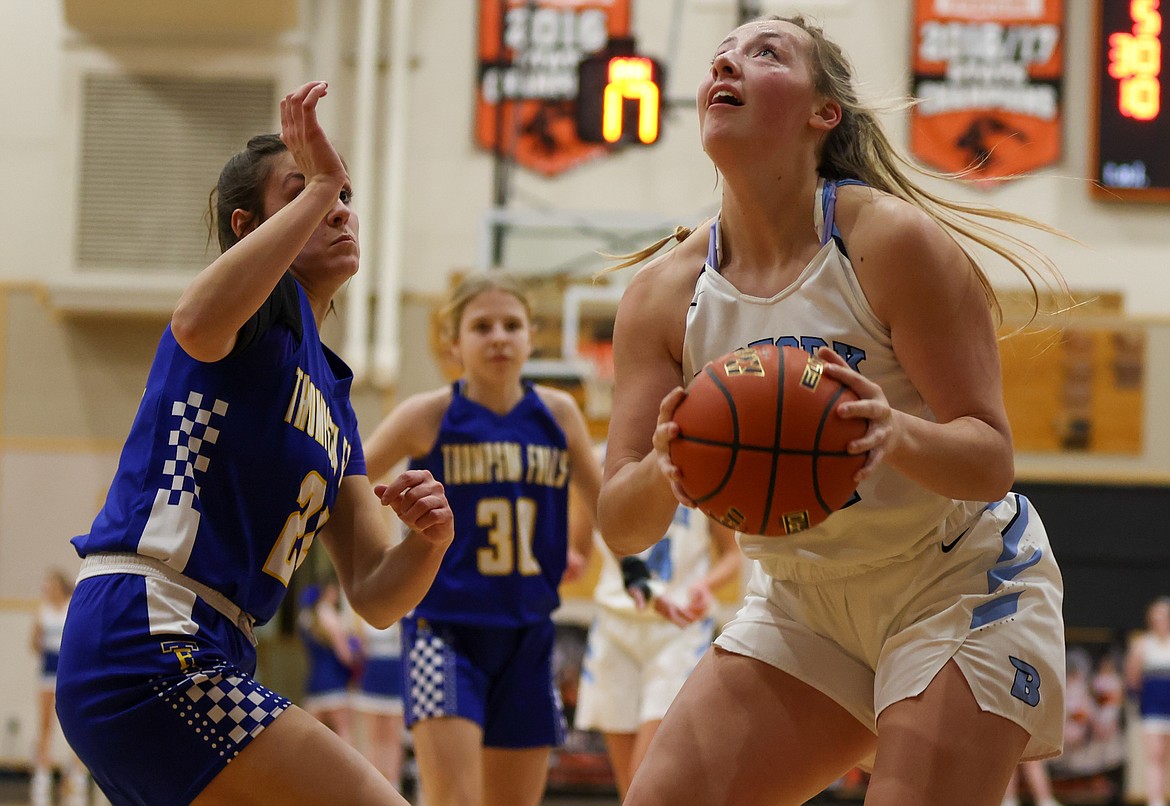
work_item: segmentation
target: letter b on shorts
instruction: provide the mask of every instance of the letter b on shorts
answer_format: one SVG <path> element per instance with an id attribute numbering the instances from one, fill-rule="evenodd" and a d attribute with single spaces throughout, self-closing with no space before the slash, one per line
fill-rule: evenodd
<path id="1" fill-rule="evenodd" d="M 1040 698 L 1039 688 L 1040 684 L 1040 677 L 1037 669 L 1031 665 L 1015 657 L 1009 656 L 1010 663 L 1015 667 L 1016 671 L 1011 693 L 1015 697 L 1030 706 L 1034 707 L 1038 705 Z"/>

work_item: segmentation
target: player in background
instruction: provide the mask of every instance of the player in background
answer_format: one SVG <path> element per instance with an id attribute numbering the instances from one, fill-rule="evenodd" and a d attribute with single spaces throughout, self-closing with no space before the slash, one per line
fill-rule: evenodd
<path id="1" fill-rule="evenodd" d="M 1051 780 L 1045 760 L 1033 760 L 1020 763 L 1013 774 L 1002 802 L 1002 806 L 1019 806 L 1020 800 L 1019 796 L 1020 780 L 1023 777 L 1032 796 L 1032 802 L 1037 806 L 1061 806 L 1060 802 L 1056 800 L 1053 793 Z"/>
<path id="2" fill-rule="evenodd" d="M 1142 748 L 1144 752 L 1145 791 L 1148 806 L 1167 806 L 1165 770 L 1170 758 L 1170 597 L 1160 596 L 1150 602 L 1146 611 L 1146 630 L 1134 636 L 1130 642 L 1125 659 L 1125 675 L 1128 689 L 1137 696 L 1141 723 Z"/>
<path id="3" fill-rule="evenodd" d="M 300 612 L 297 617 L 297 631 L 306 655 L 307 671 L 302 708 L 327 726 L 348 743 L 353 744 L 355 739 L 351 703 L 350 686 L 359 658 L 351 641 L 351 633 L 342 615 L 339 589 L 334 582 L 307 585 L 299 597 Z"/>
<path id="4" fill-rule="evenodd" d="M 410 728 L 424 796 L 428 806 L 537 806 L 544 791 L 551 747 L 562 743 L 566 728 L 552 667 L 554 628 L 550 615 L 559 603 L 558 584 L 581 574 L 592 546 L 590 530 L 583 530 L 574 546 L 567 540 L 569 486 L 594 513 L 601 478 L 584 418 L 569 393 L 523 381 L 521 372 L 532 351 L 531 307 L 520 283 L 501 271 L 471 274 L 454 291 L 443 313 L 444 333 L 464 373 L 456 383 L 408 398 L 390 413 L 367 440 L 368 468 L 375 479 L 409 456 L 411 468 L 425 468 L 443 483 L 456 518 L 456 537 L 428 594 L 403 624 L 406 723 Z"/>
<path id="5" fill-rule="evenodd" d="M 114 804 L 238 804 L 263 799 L 284 804 L 403 804 L 407 803 L 361 755 L 313 717 L 256 681 L 255 626 L 273 618 L 314 538 L 323 543 L 350 604 L 373 624 L 390 624 L 416 604 L 429 586 L 453 534 L 452 514 L 439 484 L 424 470 L 412 470 L 372 489 L 349 396 L 353 372 L 320 341 L 319 329 L 339 288 L 358 270 L 358 223 L 346 168 L 316 119 L 326 83 L 311 81 L 280 102 L 281 134 L 255 137 L 223 169 L 212 201 L 222 254 L 184 290 L 163 335 L 105 504 L 87 534 L 73 539 L 83 564 L 64 629 L 58 676 L 58 712 L 66 737 Z M 392 507 L 410 534 L 393 547 L 379 503 Z"/>
<path id="6" fill-rule="evenodd" d="M 618 555 L 639 552 L 660 538 L 683 497 L 668 448 L 678 429 L 670 419 L 687 383 L 708 361 L 749 344 L 778 343 L 801 347 L 825 361 L 825 372 L 854 389 L 861 399 L 841 406 L 841 416 L 868 419 L 868 430 L 849 450 L 869 455 L 857 476 L 859 500 L 812 529 L 780 539 L 740 535 L 740 547 L 756 564 L 744 605 L 694 671 L 669 710 L 631 784 L 626 806 L 687 803 L 802 804 L 859 763 L 872 769 L 867 806 L 947 804 L 997 806 L 1019 759 L 1052 756 L 1061 750 L 1064 664 L 1061 579 L 1041 523 L 1025 498 L 1009 492 L 1014 476 L 1011 436 L 1002 398 L 992 287 L 972 256 L 984 247 L 1014 263 L 1032 282 L 1052 267 L 1020 241 L 999 237 L 992 224 L 1027 221 L 1002 212 L 944 201 L 913 182 L 872 111 L 858 100 L 845 54 L 803 17 L 760 19 L 737 28 L 718 45 L 697 94 L 702 145 L 722 178 L 722 207 L 715 221 L 633 277 L 618 308 L 614 346 L 616 384 L 600 513 L 603 536 Z"/>
<path id="7" fill-rule="evenodd" d="M 599 611 L 590 627 L 573 720 L 577 729 L 602 731 L 620 797 L 624 799 L 630 782 L 668 708 L 688 676 L 711 643 L 715 626 L 712 612 L 716 602 L 713 591 L 742 574 L 744 561 L 736 543 L 734 531 L 713 521 L 700 512 L 680 505 L 664 537 L 643 552 L 618 559 L 603 543 L 599 548 L 603 564 L 593 597 Z M 574 505 L 574 518 L 584 508 Z"/>
<path id="8" fill-rule="evenodd" d="M 42 595 L 30 639 L 32 649 L 40 658 L 37 732 L 30 787 L 30 803 L 34 806 L 45 806 L 52 802 L 52 760 L 51 755 L 55 717 L 55 688 L 62 633 L 73 587 L 73 581 L 59 568 L 51 568 L 46 573 L 41 589 Z M 68 762 L 67 795 L 61 802 L 75 806 L 88 803 L 89 775 L 70 749 Z"/>
<path id="9" fill-rule="evenodd" d="M 404 752 L 403 677 L 401 626 L 398 621 L 385 628 L 375 628 L 354 614 L 352 622 L 361 652 L 361 672 L 352 699 L 352 709 L 364 737 L 363 751 L 368 760 L 395 786 L 399 786 Z"/>

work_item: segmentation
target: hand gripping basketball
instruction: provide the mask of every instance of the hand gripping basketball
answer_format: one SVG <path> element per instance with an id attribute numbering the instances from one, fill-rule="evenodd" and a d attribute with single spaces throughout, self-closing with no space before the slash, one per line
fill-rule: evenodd
<path id="1" fill-rule="evenodd" d="M 765 345 L 740 349 L 712 361 L 690 382 L 685 399 L 673 413 L 680 432 L 670 445 L 670 459 L 681 473 L 680 486 L 697 507 L 728 527 L 744 533 L 774 536 L 793 534 L 815 526 L 849 502 L 855 491 L 854 474 L 865 464 L 866 454 L 849 454 L 846 446 L 866 433 L 867 420 L 841 418 L 835 408 L 842 401 L 859 399 L 851 389 L 824 373 L 824 362 L 797 348 Z"/>

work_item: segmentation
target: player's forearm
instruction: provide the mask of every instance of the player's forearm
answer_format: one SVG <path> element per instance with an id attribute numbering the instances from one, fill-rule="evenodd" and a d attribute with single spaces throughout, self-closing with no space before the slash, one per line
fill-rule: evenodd
<path id="1" fill-rule="evenodd" d="M 669 483 L 658 468 L 655 455 L 651 453 L 638 462 L 629 462 L 616 471 L 603 485 L 598 504 L 599 523 L 603 538 L 611 550 L 619 556 L 638 553 L 659 540 L 670 526 L 678 506 Z"/>
<path id="2" fill-rule="evenodd" d="M 375 628 L 384 628 L 399 620 L 418 604 L 429 589 L 434 580 L 449 543 L 435 544 L 412 531 L 400 544 L 386 549 L 380 561 L 355 587 L 355 595 L 351 600 L 352 608 Z"/>
<path id="3" fill-rule="evenodd" d="M 743 563 L 743 556 L 738 550 L 724 553 L 711 567 L 708 572 L 703 578 L 703 582 L 709 590 L 714 591 L 737 577 L 742 573 Z"/>
<path id="4" fill-rule="evenodd" d="M 884 459 L 889 465 L 926 488 L 941 495 L 961 500 L 996 501 L 1006 495 L 1014 481 L 1014 462 L 1010 437 L 984 420 L 973 417 L 962 417 L 947 423 L 935 423 L 900 412 L 893 412 L 900 419 L 898 443 Z"/>

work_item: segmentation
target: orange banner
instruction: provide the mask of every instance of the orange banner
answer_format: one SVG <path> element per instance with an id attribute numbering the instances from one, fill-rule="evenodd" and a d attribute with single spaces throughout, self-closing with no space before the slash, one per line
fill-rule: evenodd
<path id="1" fill-rule="evenodd" d="M 609 152 L 609 146 L 581 142 L 577 136 L 575 117 L 579 63 L 582 58 L 605 48 L 610 38 L 629 37 L 631 0 L 480 0 L 475 137 L 480 147 L 507 155 L 523 166 L 551 176 Z"/>
<path id="2" fill-rule="evenodd" d="M 1063 75 L 1064 0 L 915 0 L 912 94 L 920 101 L 911 112 L 911 152 L 926 164 L 946 172 L 970 171 L 970 179 L 1005 180 L 1055 162 L 1061 154 L 1061 83 Z"/>

